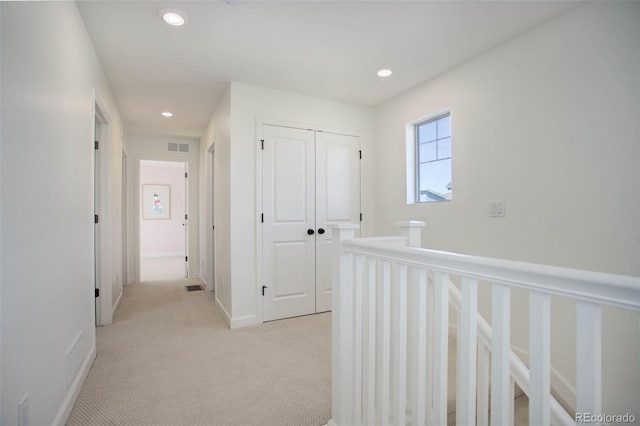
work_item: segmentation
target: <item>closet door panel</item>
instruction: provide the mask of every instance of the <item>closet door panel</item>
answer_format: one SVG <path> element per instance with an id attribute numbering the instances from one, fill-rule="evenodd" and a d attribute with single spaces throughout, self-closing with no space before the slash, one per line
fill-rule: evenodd
<path id="1" fill-rule="evenodd" d="M 263 303 L 265 321 L 315 313 L 315 290 L 316 260 L 315 235 L 307 233 L 310 229 L 315 231 L 315 139 L 313 131 L 274 126 L 263 125 L 264 144 L 263 157 L 263 276 L 265 285 Z"/>
<path id="2" fill-rule="evenodd" d="M 317 266 L 316 281 L 316 312 L 322 312 L 331 310 L 331 234 L 328 225 L 339 223 L 359 223 L 360 213 L 360 180 L 359 137 L 353 136 L 324 132 L 316 132 L 316 230 L 323 229 L 324 233 L 318 233 L 316 239 L 316 262 Z"/>

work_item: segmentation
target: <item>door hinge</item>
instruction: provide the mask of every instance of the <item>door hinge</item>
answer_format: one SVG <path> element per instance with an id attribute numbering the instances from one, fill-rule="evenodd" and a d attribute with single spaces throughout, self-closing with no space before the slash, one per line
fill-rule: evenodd
<path id="1" fill-rule="evenodd" d="M 363 151 L 359 150 L 359 159 L 362 159 L 362 152 Z"/>
<path id="2" fill-rule="evenodd" d="M 188 178 L 188 173 L 185 173 L 185 178 Z"/>
<path id="3" fill-rule="evenodd" d="M 212 230 L 215 230 L 215 226 L 212 226 Z"/>
<path id="4" fill-rule="evenodd" d="M 185 262 L 189 261 L 188 260 L 188 256 L 185 256 Z"/>
<path id="5" fill-rule="evenodd" d="M 96 298 L 100 296 L 100 289 L 96 288 L 95 291 L 95 296 Z"/>
<path id="6" fill-rule="evenodd" d="M 264 150 L 264 139 L 260 140 L 261 144 L 261 150 Z"/>
<path id="7" fill-rule="evenodd" d="M 261 223 L 264 223 L 264 215 L 265 214 L 261 213 Z"/>
<path id="8" fill-rule="evenodd" d="M 363 215 L 364 214 L 360 213 L 360 220 L 362 223 L 363 219 Z"/>
<path id="9" fill-rule="evenodd" d="M 185 220 L 188 220 L 188 216 L 189 215 L 185 214 Z"/>
<path id="10" fill-rule="evenodd" d="M 94 217 L 94 223 L 97 224 L 99 223 L 99 215 L 95 214 Z"/>
<path id="11" fill-rule="evenodd" d="M 267 286 L 263 285 L 262 288 L 262 296 L 266 295 L 265 294 L 265 289 L 268 288 Z"/>
<path id="12" fill-rule="evenodd" d="M 99 149 L 99 141 L 95 141 L 95 144 L 94 149 L 97 150 Z"/>

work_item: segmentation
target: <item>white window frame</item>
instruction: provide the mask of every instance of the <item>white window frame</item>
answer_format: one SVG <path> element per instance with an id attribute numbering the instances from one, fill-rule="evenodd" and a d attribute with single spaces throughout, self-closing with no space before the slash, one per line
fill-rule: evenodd
<path id="1" fill-rule="evenodd" d="M 430 204 L 433 202 L 420 202 L 418 198 L 418 172 L 417 167 L 418 163 L 417 158 L 418 145 L 417 136 L 417 126 L 436 119 L 443 117 L 447 115 L 451 116 L 451 110 L 447 108 L 419 118 L 411 121 L 405 124 L 406 148 L 406 186 L 407 190 L 406 194 L 407 204 Z"/>

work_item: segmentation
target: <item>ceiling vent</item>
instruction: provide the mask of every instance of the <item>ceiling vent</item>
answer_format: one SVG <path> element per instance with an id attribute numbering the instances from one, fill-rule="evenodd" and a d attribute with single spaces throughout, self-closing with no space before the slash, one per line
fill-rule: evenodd
<path id="1" fill-rule="evenodd" d="M 169 152 L 173 152 L 188 153 L 189 151 L 189 144 L 183 144 L 173 143 L 169 142 L 167 145 L 167 151 Z"/>

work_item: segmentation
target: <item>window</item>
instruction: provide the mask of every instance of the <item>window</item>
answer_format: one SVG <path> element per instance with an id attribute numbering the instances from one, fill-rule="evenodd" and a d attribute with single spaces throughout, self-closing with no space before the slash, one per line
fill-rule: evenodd
<path id="1" fill-rule="evenodd" d="M 415 124 L 416 162 L 416 201 L 421 202 L 448 201 L 452 199 L 451 141 L 450 120 L 450 113 L 446 114 Z"/>

